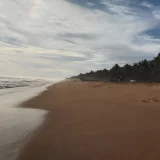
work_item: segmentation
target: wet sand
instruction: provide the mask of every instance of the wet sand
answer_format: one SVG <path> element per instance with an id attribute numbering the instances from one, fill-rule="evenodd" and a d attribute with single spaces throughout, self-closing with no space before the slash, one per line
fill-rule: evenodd
<path id="1" fill-rule="evenodd" d="M 36 132 L 26 146 L 21 151 L 19 158 L 19 160 L 100 160 L 160 160 L 160 85 L 144 84 L 119 84 L 92 82 L 73 82 L 67 81 L 59 83 L 54 87 L 54 85 L 37 97 L 25 103 L 23 107 L 31 108 L 35 108 L 49 110 L 50 112 L 42 128 Z"/>

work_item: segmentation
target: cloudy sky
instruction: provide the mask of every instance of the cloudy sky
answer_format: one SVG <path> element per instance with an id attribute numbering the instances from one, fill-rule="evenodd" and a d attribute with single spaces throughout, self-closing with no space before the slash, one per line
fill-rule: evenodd
<path id="1" fill-rule="evenodd" d="M 53 79 L 59 79 L 67 77 L 92 70 L 102 69 L 106 68 L 108 69 L 112 67 L 114 63 L 118 63 L 122 65 L 126 63 L 133 63 L 145 58 L 150 59 L 154 57 L 160 50 L 160 0 L 75 0 L 0 0 L 0 76 L 12 76 L 31 77 Z"/>

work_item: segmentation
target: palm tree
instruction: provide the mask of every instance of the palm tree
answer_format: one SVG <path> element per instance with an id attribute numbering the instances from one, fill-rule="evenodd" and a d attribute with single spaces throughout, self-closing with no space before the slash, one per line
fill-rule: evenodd
<path id="1" fill-rule="evenodd" d="M 117 64 L 115 64 L 113 68 L 117 71 L 121 70 L 120 69 L 120 66 Z"/>

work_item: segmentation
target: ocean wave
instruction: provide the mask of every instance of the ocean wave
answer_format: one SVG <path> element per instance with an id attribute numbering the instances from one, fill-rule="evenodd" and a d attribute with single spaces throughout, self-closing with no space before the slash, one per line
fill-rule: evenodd
<path id="1" fill-rule="evenodd" d="M 37 87 L 45 85 L 50 81 L 44 80 L 39 80 L 41 79 L 35 80 L 33 80 L 21 78 L 16 78 L 4 77 L 0 77 L 0 89 L 14 88 L 23 87 Z"/>

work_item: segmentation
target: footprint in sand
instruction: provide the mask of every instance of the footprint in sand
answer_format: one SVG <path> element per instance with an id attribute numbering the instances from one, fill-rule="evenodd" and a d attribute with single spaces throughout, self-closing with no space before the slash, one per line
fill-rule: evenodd
<path id="1" fill-rule="evenodd" d="M 156 97 L 155 97 L 151 99 L 155 102 L 159 102 L 160 100 Z"/>
<path id="2" fill-rule="evenodd" d="M 148 103 L 150 101 L 146 100 L 142 100 L 143 103 Z"/>
<path id="3" fill-rule="evenodd" d="M 144 103 L 149 103 L 151 101 L 156 102 L 160 102 L 160 101 L 157 97 L 153 97 L 155 98 L 144 100 L 141 101 Z"/>

